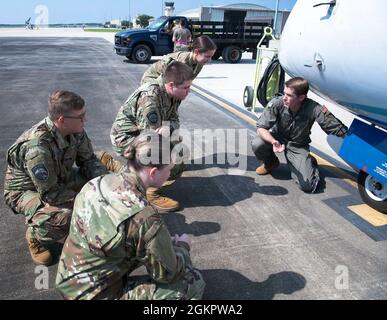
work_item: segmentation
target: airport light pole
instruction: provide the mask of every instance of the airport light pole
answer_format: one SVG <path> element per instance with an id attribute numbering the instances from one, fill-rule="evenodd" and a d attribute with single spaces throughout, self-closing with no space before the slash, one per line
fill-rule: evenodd
<path id="1" fill-rule="evenodd" d="M 274 33 L 276 36 L 276 26 L 278 13 L 279 1 L 280 0 L 276 0 L 276 6 L 274 20 L 274 25 L 273 27 Z"/>
<path id="2" fill-rule="evenodd" d="M 129 12 L 128 10 L 129 15 L 128 19 L 129 25 L 130 28 L 131 17 L 130 2 L 130 0 L 128 0 L 128 6 Z"/>

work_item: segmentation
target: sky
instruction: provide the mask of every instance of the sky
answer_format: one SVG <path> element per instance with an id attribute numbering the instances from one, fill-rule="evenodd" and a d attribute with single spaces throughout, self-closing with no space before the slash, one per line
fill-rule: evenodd
<path id="1" fill-rule="evenodd" d="M 165 1 L 157 0 L 42 0 L 38 1 L 34 0 L 14 0 L 10 1 L 1 1 L 0 8 L 0 24 L 23 24 L 27 18 L 31 17 L 31 23 L 36 24 L 47 23 L 51 24 L 62 23 L 103 23 L 112 19 L 119 19 L 126 20 L 129 16 L 133 18 L 138 14 L 145 14 L 156 17 L 162 15 L 162 6 Z M 175 13 L 177 14 L 182 11 L 197 8 L 201 6 L 221 5 L 239 3 L 251 3 L 275 9 L 276 4 L 276 0 L 258 0 L 254 1 L 244 0 L 211 0 L 207 1 L 189 0 L 175 0 Z M 279 0 L 279 8 L 291 10 L 297 0 Z"/>

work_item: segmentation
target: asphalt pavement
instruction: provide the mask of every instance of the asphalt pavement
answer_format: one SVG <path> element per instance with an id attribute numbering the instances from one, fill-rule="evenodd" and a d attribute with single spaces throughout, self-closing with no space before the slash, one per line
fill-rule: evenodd
<path id="1" fill-rule="evenodd" d="M 243 148 L 256 133 L 253 126 L 207 97 L 193 91 L 180 107 L 182 128 L 191 133 L 192 141 L 193 159 L 180 179 L 166 191 L 183 205 L 182 211 L 163 215 L 171 234 L 187 232 L 192 238 L 192 259 L 195 266 L 201 270 L 207 284 L 204 299 L 258 300 L 262 299 L 387 299 L 387 225 L 382 218 L 379 224 L 354 212 L 351 208 L 362 203 L 356 189 L 331 171 L 328 164 L 321 165 L 326 184 L 325 190 L 313 195 L 302 193 L 291 179 L 283 157 L 279 168 L 271 175 L 257 177 L 255 173 L 257 162 L 249 148 Z M 46 116 L 48 94 L 56 89 L 73 90 L 85 98 L 87 109 L 87 131 L 96 150 L 103 149 L 111 151 L 109 132 L 119 107 L 138 86 L 142 75 L 147 66 L 128 63 L 125 58 L 115 55 L 111 43 L 103 39 L 84 37 L 0 37 L 0 124 L 2 134 L 0 138 L 0 169 L 5 172 L 5 152 L 21 133 Z M 24 236 L 25 232 L 24 217 L 15 214 L 0 200 L 0 242 L 0 299 L 60 299 L 54 287 L 57 264 L 48 267 L 48 289 L 42 288 L 40 275 L 44 272 L 32 263 Z M 201 153 L 200 144 L 211 139 L 216 129 L 223 134 L 232 129 L 237 130 L 236 156 L 232 149 L 232 139 L 226 135 L 226 148 L 216 152 Z M 237 169 L 243 163 L 242 170 Z"/>

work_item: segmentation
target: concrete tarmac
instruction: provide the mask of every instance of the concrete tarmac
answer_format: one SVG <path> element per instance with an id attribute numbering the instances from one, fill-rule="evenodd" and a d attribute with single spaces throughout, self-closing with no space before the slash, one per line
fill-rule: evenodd
<path id="1" fill-rule="evenodd" d="M 291 179 L 283 157 L 279 168 L 271 175 L 258 177 L 255 173 L 257 162 L 249 148 L 242 148 L 255 134 L 254 127 L 194 91 L 180 107 L 182 128 L 192 133 L 192 150 L 199 150 L 201 130 L 208 129 L 203 141 L 209 140 L 215 129 L 237 129 L 241 139 L 237 147 L 240 163 L 246 163 L 245 170 L 239 172 L 232 161 L 233 152 L 229 149 L 207 154 L 196 152 L 183 177 L 168 189 L 167 193 L 181 202 L 183 209 L 163 216 L 171 233 L 188 233 L 192 238 L 192 259 L 195 266 L 201 270 L 207 283 L 204 299 L 232 299 L 236 300 L 281 299 L 387 299 L 387 252 L 385 245 L 387 238 L 387 222 L 382 218 L 373 220 L 354 212 L 351 208 L 362 203 L 356 189 L 345 181 L 332 173 L 328 165 L 321 165 L 321 171 L 325 175 L 326 189 L 312 195 L 301 192 Z M 0 153 L 5 154 L 7 149 L 21 133 L 46 116 L 48 94 L 57 88 L 75 91 L 85 98 L 87 106 L 87 131 L 96 150 L 103 149 L 111 151 L 109 132 L 119 107 L 138 86 L 141 77 L 147 66 L 128 63 L 114 53 L 111 43 L 103 39 L 86 37 L 21 37 L 0 37 L 0 118 L 1 134 Z M 48 289 L 42 288 L 39 276 L 45 271 L 33 265 L 24 236 L 25 232 L 24 217 L 15 214 L 0 200 L 0 209 L 3 218 L 0 222 L 0 299 L 61 299 L 54 287 L 57 263 L 49 267 Z M 0 160 L 0 169 L 4 173 L 6 165 L 4 156 Z M 231 139 L 226 139 L 226 146 L 232 146 Z"/>

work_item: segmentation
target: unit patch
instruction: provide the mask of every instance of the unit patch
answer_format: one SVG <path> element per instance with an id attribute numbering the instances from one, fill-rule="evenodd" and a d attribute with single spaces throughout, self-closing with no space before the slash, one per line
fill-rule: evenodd
<path id="1" fill-rule="evenodd" d="M 158 116 L 157 112 L 153 111 L 149 113 L 146 116 L 148 120 L 151 124 L 156 124 L 158 121 Z"/>
<path id="2" fill-rule="evenodd" d="M 324 114 L 328 112 L 329 111 L 325 105 L 322 105 L 320 108 L 320 109 Z"/>
<path id="3" fill-rule="evenodd" d="M 47 181 L 49 176 L 49 175 L 48 171 L 44 165 L 45 164 L 38 164 L 32 168 L 32 172 L 37 179 L 41 181 Z"/>

